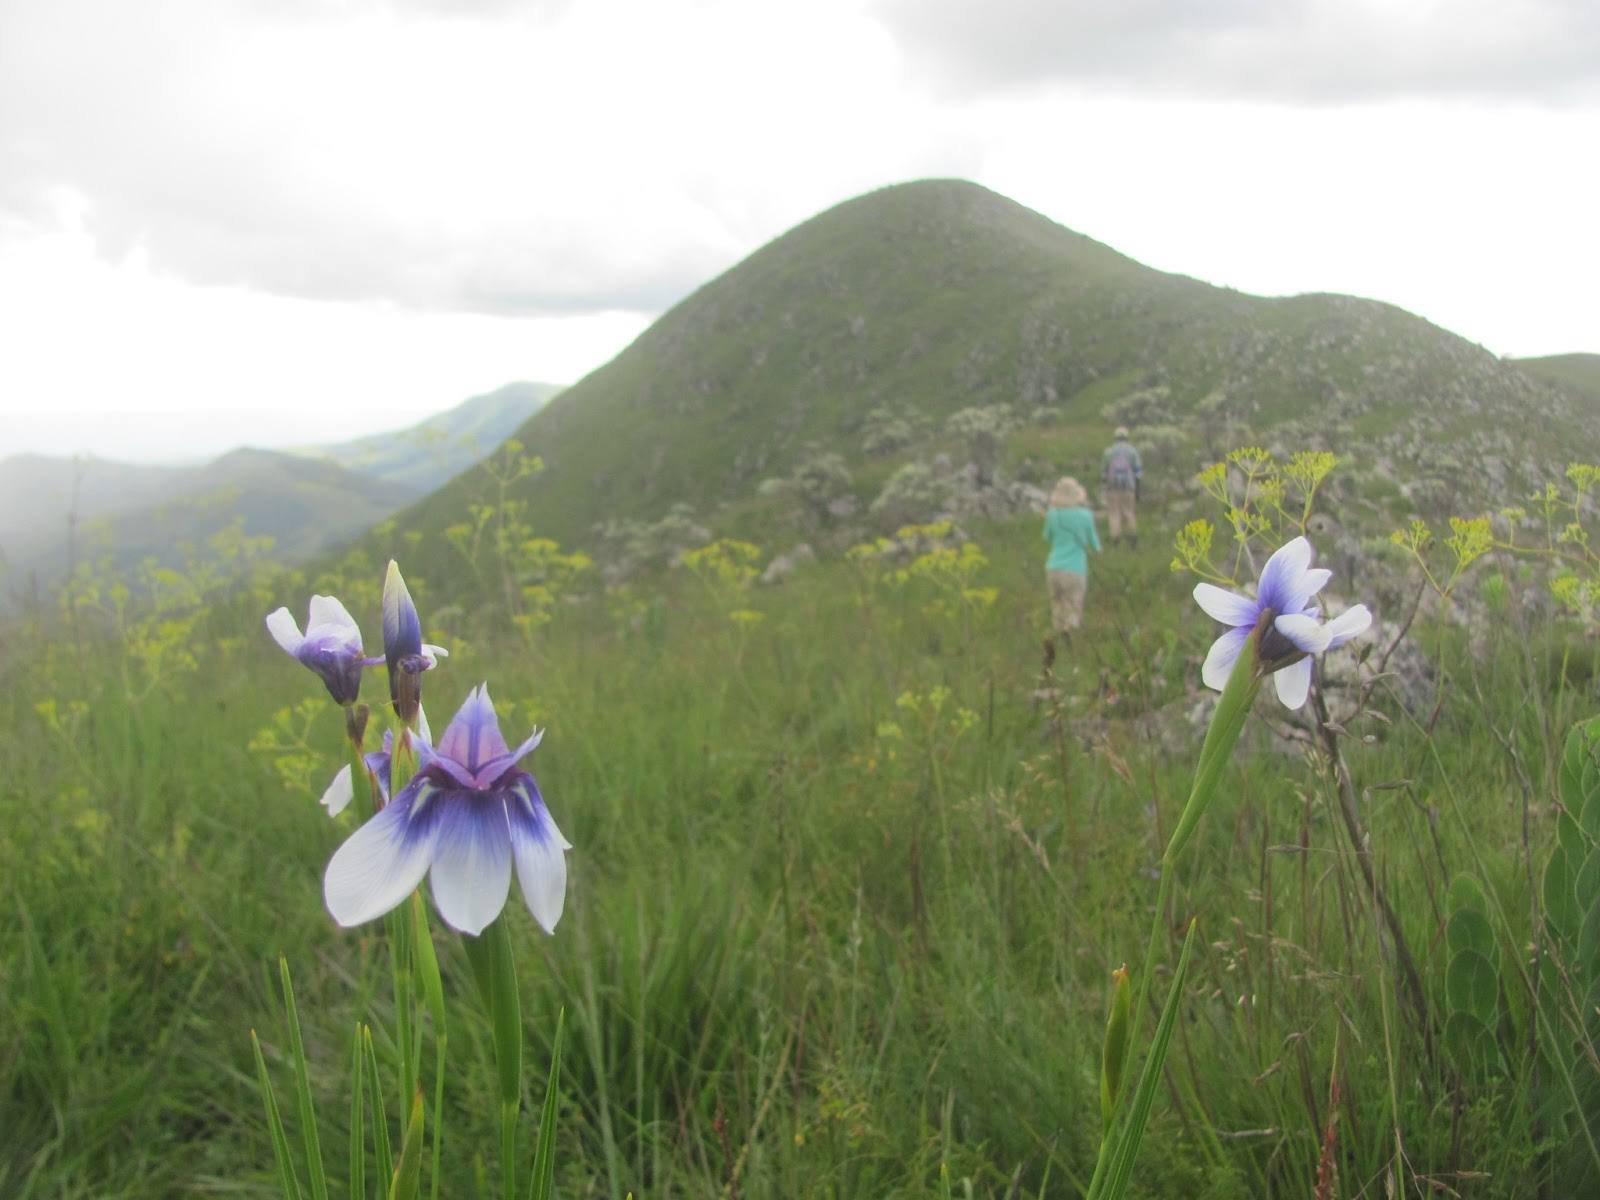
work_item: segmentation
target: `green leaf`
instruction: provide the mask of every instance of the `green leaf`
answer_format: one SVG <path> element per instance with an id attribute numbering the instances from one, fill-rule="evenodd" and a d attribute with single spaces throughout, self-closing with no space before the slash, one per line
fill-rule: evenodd
<path id="1" fill-rule="evenodd" d="M 1490 1030 L 1472 1013 L 1457 1010 L 1448 1016 L 1445 1026 L 1445 1038 L 1458 1067 L 1464 1070 L 1475 1070 L 1493 1066 L 1499 1062 L 1499 1048 Z"/>
<path id="2" fill-rule="evenodd" d="M 413 892 L 411 898 L 411 915 L 415 968 L 422 985 L 424 1000 L 433 1022 L 436 1038 L 446 1034 L 446 1013 L 437 955 L 431 937 L 425 902 L 419 890 Z"/>
<path id="3" fill-rule="evenodd" d="M 1571 965 L 1578 978 L 1585 980 L 1594 979 L 1600 975 L 1600 903 L 1590 904 L 1581 924 L 1576 947 L 1575 961 Z"/>
<path id="4" fill-rule="evenodd" d="M 1481 913 L 1487 910 L 1487 903 L 1480 885 L 1474 877 L 1464 874 L 1458 874 L 1452 881 L 1449 892 L 1448 907 L 1451 914 L 1464 910 L 1473 910 Z"/>
<path id="5" fill-rule="evenodd" d="M 554 1146 L 556 1134 L 562 1048 L 564 1037 L 564 1008 L 558 1012 L 558 1020 L 552 1044 L 552 1054 L 546 1092 L 541 1114 L 538 1138 L 530 1180 L 529 1200 L 551 1200 L 553 1192 Z"/>
<path id="6" fill-rule="evenodd" d="M 1600 903 L 1600 850 L 1589 853 L 1583 860 L 1576 876 L 1574 890 L 1575 899 L 1581 911 L 1586 913 Z"/>
<path id="7" fill-rule="evenodd" d="M 1194 943 L 1197 921 L 1191 920 L 1167 999 L 1160 1016 L 1151 1049 L 1146 1058 L 1131 1104 L 1128 1118 L 1119 1135 L 1106 1185 L 1098 1195 L 1098 1200 L 1121 1200 L 1127 1189 L 1173 1033 L 1182 997 L 1182 989 Z"/>
<path id="8" fill-rule="evenodd" d="M 1578 906 L 1575 884 L 1568 853 L 1558 844 L 1553 851 L 1542 880 L 1542 897 L 1547 923 L 1560 940 L 1571 943 L 1576 937 L 1582 920 L 1582 911 Z"/>
<path id="9" fill-rule="evenodd" d="M 300 1200 L 301 1193 L 293 1170 L 286 1136 L 256 1032 L 251 1030 L 251 1039 L 258 1077 L 258 1084 L 264 1103 L 270 1135 L 285 1200 Z"/>
<path id="10" fill-rule="evenodd" d="M 1447 999 L 1451 1010 L 1473 1014 L 1486 1026 L 1494 1026 L 1498 1004 L 1498 974 L 1495 968 L 1485 957 L 1473 950 L 1463 950 L 1453 955 L 1447 968 L 1446 983 Z"/>
<path id="11" fill-rule="evenodd" d="M 1476 951 L 1492 964 L 1497 963 L 1497 955 L 1492 927 L 1486 917 L 1476 909 L 1464 908 L 1455 912 L 1449 919 L 1447 926 L 1447 942 L 1452 952 L 1467 950 Z"/>
<path id="12" fill-rule="evenodd" d="M 352 1045 L 350 1135 L 349 1193 L 352 1197 L 366 1200 L 365 1174 L 364 1117 L 365 1112 L 364 1077 L 365 1061 L 362 1042 L 362 1027 L 358 1021 Z"/>
<path id="13" fill-rule="evenodd" d="M 501 1148 L 503 1183 L 508 1197 L 513 1193 L 515 1174 L 515 1130 L 521 1095 L 521 1012 L 511 942 L 506 918 L 503 913 L 477 937 L 464 936 L 462 940 L 481 993 L 489 1010 L 495 1041 L 495 1056 L 501 1104 Z"/>
<path id="14" fill-rule="evenodd" d="M 1589 851 L 1590 843 L 1576 819 L 1577 814 L 1572 814 L 1562 811 L 1557 817 L 1558 844 L 1569 857 L 1573 864 L 1581 863 Z"/>
<path id="15" fill-rule="evenodd" d="M 491 946 L 491 985 L 493 993 L 493 1019 L 497 1067 L 502 1105 L 520 1104 L 522 1031 L 519 993 L 508 924 L 502 916 L 491 924 L 484 934 Z"/>
<path id="16" fill-rule="evenodd" d="M 390 1200 L 415 1200 L 419 1189 L 425 1125 L 423 1095 L 420 1086 L 413 1096 L 410 1115 L 403 1137 L 400 1161 L 395 1168 L 388 1195 Z"/>
<path id="17" fill-rule="evenodd" d="M 1600 793 L 1590 794 L 1582 809 L 1574 814 L 1577 818 L 1577 823 L 1588 846 L 1592 847 L 1600 843 Z"/>
<path id="18" fill-rule="evenodd" d="M 287 960 L 285 956 L 279 956 L 280 975 L 287 1014 L 291 1048 L 295 1072 L 297 1103 L 313 1200 L 327 1200 L 328 1192 L 316 1119 L 310 1088 L 308 1068 Z"/>
<path id="19" fill-rule="evenodd" d="M 1565 742 L 1558 770 L 1558 787 L 1562 804 L 1575 818 L 1583 811 L 1585 798 L 1582 780 L 1584 762 L 1587 756 L 1587 741 L 1584 724 L 1577 724 L 1570 730 Z"/>
<path id="20" fill-rule="evenodd" d="M 371 1107 L 374 1117 L 373 1123 L 375 1152 L 380 1181 L 391 1178 L 394 1170 L 392 1150 L 379 1070 L 370 1026 L 363 1025 L 362 1030 L 363 1053 L 366 1061 L 366 1075 Z"/>

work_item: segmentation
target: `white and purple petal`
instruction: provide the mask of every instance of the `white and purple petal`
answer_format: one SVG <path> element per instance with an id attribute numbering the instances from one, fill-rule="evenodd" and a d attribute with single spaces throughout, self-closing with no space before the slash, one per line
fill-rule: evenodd
<path id="1" fill-rule="evenodd" d="M 294 656 L 323 680 L 333 698 L 342 705 L 354 704 L 359 697 L 362 669 L 359 639 L 353 650 L 341 632 L 326 633 L 327 626 L 305 636 Z"/>
<path id="2" fill-rule="evenodd" d="M 1303 572 L 1281 598 L 1284 607 L 1279 612 L 1299 614 L 1307 612 L 1312 598 L 1326 586 L 1332 575 L 1331 571 L 1321 568 L 1312 568 Z"/>
<path id="3" fill-rule="evenodd" d="M 1330 620 L 1324 628 L 1328 636 L 1327 648 L 1332 649 L 1342 645 L 1365 632 L 1372 625 L 1372 616 L 1365 604 L 1357 604 L 1348 609 L 1338 617 Z"/>
<path id="4" fill-rule="evenodd" d="M 313 594 L 310 601 L 308 617 L 308 629 L 319 626 L 330 626 L 352 631 L 359 646 L 360 637 L 357 623 L 342 603 L 336 597 Z"/>
<path id="5" fill-rule="evenodd" d="M 481 765 L 475 773 L 474 778 L 478 787 L 489 787 L 496 783 L 506 772 L 514 768 L 519 761 L 539 745 L 543 736 L 543 730 L 535 729 L 533 733 L 516 748 L 496 757 Z"/>
<path id="6" fill-rule="evenodd" d="M 422 656 L 422 644 L 418 614 L 396 562 L 392 559 L 389 564 L 382 595 L 384 642 L 386 660 L 391 670 L 395 670 L 403 659 Z"/>
<path id="7" fill-rule="evenodd" d="M 378 918 L 400 904 L 419 884 L 431 865 L 439 833 L 441 788 L 432 779 L 419 775 L 389 804 L 365 823 L 335 852 L 325 872 L 324 891 L 326 907 L 340 925 L 348 927 Z"/>
<path id="8" fill-rule="evenodd" d="M 509 892 L 512 854 L 505 802 L 498 797 L 474 791 L 447 792 L 440 800 L 440 829 L 430 873 L 431 890 L 441 916 L 453 929 L 476 936 L 500 914 Z"/>
<path id="9" fill-rule="evenodd" d="M 1225 632 L 1214 641 L 1202 666 L 1202 679 L 1206 686 L 1218 691 L 1224 690 L 1235 664 L 1251 633 L 1250 628 L 1236 627 Z"/>
<path id="10" fill-rule="evenodd" d="M 1312 617 L 1304 614 L 1287 613 L 1274 618 L 1274 628 L 1296 648 L 1307 654 L 1319 654 L 1328 647 L 1325 627 Z"/>
<path id="11" fill-rule="evenodd" d="M 346 762 L 325 790 L 319 802 L 328 812 L 330 817 L 336 817 L 347 807 L 354 794 L 351 765 Z"/>
<path id="12" fill-rule="evenodd" d="M 418 756 L 418 775 L 429 770 L 439 774 L 441 784 L 446 778 L 463 788 L 472 789 L 474 785 L 472 774 L 465 765 L 434 747 L 420 729 L 411 732 L 412 744 Z"/>
<path id="13" fill-rule="evenodd" d="M 549 814 L 531 774 L 518 773 L 500 791 L 505 797 L 513 853 L 519 885 L 530 912 L 547 933 L 553 933 L 563 911 L 566 880 L 565 851 L 571 847 Z"/>
<path id="14" fill-rule="evenodd" d="M 1196 602 L 1208 616 L 1226 625 L 1236 627 L 1253 627 L 1259 615 L 1259 606 L 1255 601 L 1211 584 L 1202 582 L 1195 586 L 1193 595 Z"/>
<path id="15" fill-rule="evenodd" d="M 1269 559 L 1261 572 L 1257 598 L 1260 606 L 1271 609 L 1276 613 L 1301 611 L 1304 606 L 1304 597 L 1297 606 L 1291 607 L 1291 603 L 1304 588 L 1303 577 L 1309 569 L 1312 555 L 1310 543 L 1302 536 L 1294 539 L 1277 550 Z M 1303 592 L 1305 598 L 1313 593 Z"/>
<path id="16" fill-rule="evenodd" d="M 1274 683 L 1280 701 L 1291 710 L 1299 709 L 1307 700 L 1312 674 L 1312 658 L 1306 657 L 1274 673 Z"/>
<path id="17" fill-rule="evenodd" d="M 389 799 L 392 771 L 393 733 L 390 729 L 384 731 L 381 750 L 369 752 L 364 755 L 364 762 L 369 773 L 377 780 L 380 795 L 385 803 Z"/>
<path id="18" fill-rule="evenodd" d="M 297 623 L 287 607 L 281 607 L 268 615 L 265 622 L 269 632 L 279 646 L 291 655 L 297 655 L 304 638 Z"/>
<path id="19" fill-rule="evenodd" d="M 475 773 L 482 764 L 508 754 L 508 748 L 498 726 L 498 720 L 485 683 L 471 691 L 443 734 L 437 748 L 439 753 L 453 760 Z"/>

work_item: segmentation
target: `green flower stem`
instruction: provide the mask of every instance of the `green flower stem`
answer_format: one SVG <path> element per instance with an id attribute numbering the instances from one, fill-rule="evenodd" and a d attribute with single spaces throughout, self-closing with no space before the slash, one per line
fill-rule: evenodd
<path id="1" fill-rule="evenodd" d="M 506 1200 L 514 1198 L 516 1173 L 515 1138 L 521 1098 L 521 1063 L 522 1041 L 520 1002 L 509 930 L 503 916 L 489 925 L 479 937 L 464 937 L 463 942 L 484 1000 L 490 1012 L 494 1033 L 496 1066 L 500 1092 L 502 1183 Z"/>
<path id="2" fill-rule="evenodd" d="M 1166 914 L 1173 880 L 1179 862 L 1214 794 L 1262 683 L 1258 670 L 1257 649 L 1266 619 L 1252 632 L 1238 657 L 1216 707 L 1201 750 L 1190 794 L 1161 859 L 1158 892 L 1128 1042 L 1137 1046 L 1149 999 L 1158 954 L 1166 936 Z M 1121 1140 L 1113 1136 L 1114 1120 L 1102 1140 L 1088 1194 L 1092 1200 L 1108 1195 L 1103 1186 L 1112 1167 L 1113 1149 Z M 1146 1072 L 1161 1067 L 1154 1048 L 1146 1060 Z M 1161 1058 L 1165 1056 L 1165 1043 L 1160 1044 Z"/>
<path id="3" fill-rule="evenodd" d="M 344 708 L 345 725 L 351 774 L 352 800 L 366 795 L 370 804 L 364 811 L 369 815 L 377 810 L 379 801 L 376 782 L 366 764 L 364 755 L 365 745 L 365 734 L 370 714 L 367 705 L 361 704 Z M 362 781 L 366 781 L 366 791 L 362 790 Z"/>
<path id="4" fill-rule="evenodd" d="M 439 1196 L 443 1113 L 443 1092 L 447 1038 L 446 1014 L 439 966 L 429 927 L 426 905 L 418 890 L 411 895 L 411 931 L 415 953 L 416 972 L 433 1027 L 435 1068 L 430 1196 L 435 1200 Z"/>
<path id="5" fill-rule="evenodd" d="M 400 1112 L 406 1112 L 420 1081 L 420 1054 L 413 961 L 415 943 L 411 918 L 405 911 L 395 909 L 385 917 L 393 982 L 395 1013 L 395 1039 L 400 1071 Z M 395 731 L 391 761 L 390 798 L 399 795 L 415 773 L 416 759 L 409 728 L 402 726 Z"/>
<path id="6" fill-rule="evenodd" d="M 405 1112 L 418 1083 L 418 1067 L 414 1060 L 414 993 L 410 959 L 411 955 L 410 924 L 403 910 L 395 909 L 385 916 L 394 998 L 395 1020 L 395 1043 L 400 1075 L 400 1111 Z"/>

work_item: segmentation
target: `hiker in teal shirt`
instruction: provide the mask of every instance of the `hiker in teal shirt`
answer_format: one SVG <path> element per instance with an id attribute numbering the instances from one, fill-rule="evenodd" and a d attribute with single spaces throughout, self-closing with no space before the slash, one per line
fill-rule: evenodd
<path id="1" fill-rule="evenodd" d="M 1050 596 L 1053 630 L 1068 642 L 1072 632 L 1080 624 L 1087 585 L 1088 550 L 1101 551 L 1093 513 L 1086 506 L 1087 496 L 1083 487 L 1072 477 L 1061 477 L 1050 496 L 1042 537 L 1051 544 L 1046 570 Z"/>

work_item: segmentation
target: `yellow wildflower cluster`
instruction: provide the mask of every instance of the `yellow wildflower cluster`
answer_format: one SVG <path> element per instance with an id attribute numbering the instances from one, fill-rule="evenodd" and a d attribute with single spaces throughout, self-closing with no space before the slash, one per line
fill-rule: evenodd
<path id="1" fill-rule="evenodd" d="M 938 545 L 919 556 L 908 565 L 895 571 L 892 578 L 901 586 L 922 580 L 937 590 L 937 597 L 923 608 L 932 615 L 953 618 L 991 607 L 998 597 L 998 588 L 991 586 L 980 586 L 977 576 L 990 562 L 976 543 L 966 542 L 958 546 Z"/>
<path id="2" fill-rule="evenodd" d="M 740 599 L 759 575 L 758 564 L 762 554 L 760 547 L 748 542 L 730 538 L 723 538 L 682 554 L 681 561 L 710 591 L 736 629 L 745 630 L 764 620 L 764 614 L 741 603 Z"/>
<path id="3" fill-rule="evenodd" d="M 513 623 L 525 636 L 551 622 L 555 605 L 567 589 L 593 567 L 593 560 L 583 552 L 562 553 L 558 543 L 549 538 L 528 538 L 520 545 L 516 561 L 516 576 L 521 582 L 518 606 L 512 614 Z"/>
<path id="4" fill-rule="evenodd" d="M 326 767 L 326 754 L 311 745 L 311 731 L 314 723 L 329 711 L 325 697 L 313 696 L 292 707 L 282 708 L 273 715 L 272 723 L 257 732 L 246 745 L 251 753 L 267 756 L 284 787 L 292 791 L 313 792 L 316 773 Z"/>
<path id="5" fill-rule="evenodd" d="M 759 573 L 756 565 L 761 555 L 760 548 L 751 543 L 724 537 L 702 547 L 684 552 L 681 558 L 683 565 L 700 577 L 724 587 L 743 588 L 753 581 Z"/>
<path id="6" fill-rule="evenodd" d="M 1573 462 L 1564 472 L 1570 491 L 1552 480 L 1530 494 L 1525 505 L 1505 506 L 1492 517 L 1450 517 L 1450 534 L 1438 539 L 1425 521 L 1414 518 L 1408 528 L 1393 532 L 1389 540 L 1409 553 L 1422 571 L 1425 582 L 1442 598 L 1448 598 L 1470 566 L 1492 551 L 1545 563 L 1551 570 L 1548 585 L 1552 596 L 1562 608 L 1592 625 L 1600 618 L 1600 554 L 1591 546 L 1592 496 L 1600 486 L 1600 466 Z M 1526 539 L 1526 527 L 1543 525 L 1543 538 Z M 1436 547 L 1448 553 L 1448 559 L 1437 553 Z"/>
<path id="7" fill-rule="evenodd" d="M 929 733 L 938 732 L 954 740 L 971 730 L 980 721 L 975 711 L 963 706 L 955 706 L 946 716 L 945 709 L 953 694 L 948 687 L 937 685 L 925 693 L 904 690 L 896 699 L 896 706 L 918 722 Z M 886 735 L 899 738 L 903 736 L 898 724 L 888 723 L 879 727 L 878 735 L 881 739 Z"/>
<path id="8" fill-rule="evenodd" d="M 1248 446 L 1234 449 L 1224 459 L 1202 470 L 1195 478 L 1196 485 L 1218 505 L 1233 536 L 1236 554 L 1229 570 L 1220 569 L 1211 558 L 1216 526 L 1204 517 L 1187 523 L 1177 534 L 1171 568 L 1175 571 L 1190 571 L 1217 583 L 1232 585 L 1249 554 L 1252 541 L 1275 546 L 1306 532 L 1320 487 L 1338 463 L 1337 457 L 1325 451 L 1299 451 L 1281 465 L 1262 447 Z"/>

